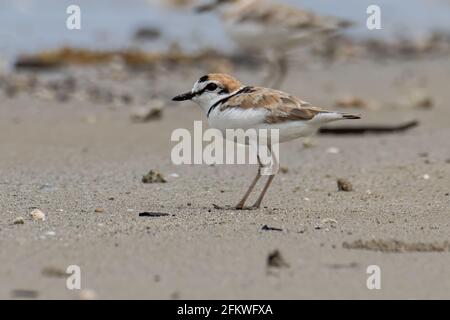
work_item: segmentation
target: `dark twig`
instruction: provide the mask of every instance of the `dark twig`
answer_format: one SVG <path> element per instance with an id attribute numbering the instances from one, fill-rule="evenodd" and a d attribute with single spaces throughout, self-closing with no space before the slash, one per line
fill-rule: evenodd
<path id="1" fill-rule="evenodd" d="M 417 126 L 420 123 L 416 120 L 415 120 L 399 125 L 395 125 L 391 126 L 387 125 L 375 125 L 361 126 L 341 127 L 343 126 L 335 127 L 324 127 L 319 130 L 319 134 L 334 134 L 338 135 L 349 134 L 354 134 L 377 133 L 387 133 L 402 132 Z"/>

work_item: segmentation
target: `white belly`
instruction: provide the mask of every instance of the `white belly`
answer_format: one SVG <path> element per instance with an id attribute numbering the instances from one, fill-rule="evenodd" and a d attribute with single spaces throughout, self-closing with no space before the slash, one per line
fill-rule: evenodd
<path id="1" fill-rule="evenodd" d="M 237 132 L 238 136 L 247 135 L 252 131 L 256 132 L 258 136 L 260 144 L 267 143 L 267 140 L 264 140 L 264 135 L 268 138 L 272 137 L 277 138 L 279 142 L 283 142 L 303 137 L 312 136 L 319 127 L 319 125 L 310 121 L 294 121 L 282 122 L 274 124 L 267 124 L 263 122 L 268 112 L 267 110 L 261 109 L 256 110 L 252 109 L 245 110 L 233 109 L 231 108 L 220 112 L 219 107 L 218 107 L 210 113 L 208 120 L 209 126 L 220 130 L 226 139 L 230 139 L 230 132 L 227 133 L 227 129 L 241 129 L 248 132 Z M 266 131 L 262 131 L 259 129 L 266 129 Z M 246 131 L 249 129 L 253 129 L 255 130 Z M 241 141 L 246 141 L 243 138 Z M 231 139 L 235 140 L 233 136 Z"/>

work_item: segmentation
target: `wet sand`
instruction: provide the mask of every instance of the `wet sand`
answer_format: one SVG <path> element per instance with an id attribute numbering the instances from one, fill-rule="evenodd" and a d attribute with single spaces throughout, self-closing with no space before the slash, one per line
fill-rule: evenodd
<path id="1" fill-rule="evenodd" d="M 94 290 L 99 299 L 121 298 L 130 299 L 296 299 L 329 298 L 333 299 L 450 298 L 450 252 L 446 251 L 445 242 L 449 241 L 450 169 L 449 137 L 450 95 L 448 88 L 450 59 L 395 61 L 385 63 L 361 61 L 354 64 L 335 64 L 328 67 L 295 67 L 283 89 L 315 104 L 331 109 L 337 97 L 350 93 L 376 102 L 378 110 L 356 109 L 344 110 L 362 113 L 364 119 L 358 124 L 397 123 L 418 118 L 420 126 L 402 133 L 352 136 L 317 136 L 314 147 L 305 148 L 300 140 L 283 144 L 280 149 L 281 163 L 289 171 L 277 175 L 260 210 L 250 211 L 218 210 L 213 205 L 234 205 L 255 175 L 256 167 L 244 165 L 172 165 L 170 135 L 174 128 L 192 129 L 194 120 L 206 120 L 199 108 L 191 104 L 178 105 L 170 102 L 170 97 L 191 87 L 194 80 L 207 71 L 192 67 L 176 73 L 162 72 L 156 76 L 132 73 L 111 85 L 143 99 L 153 96 L 168 102 L 161 119 L 145 123 L 130 122 L 130 106 L 111 108 L 111 104 L 71 99 L 65 102 L 39 99 L 23 93 L 11 98 L 0 93 L 0 299 L 17 298 L 15 290 L 32 290 L 41 299 L 77 299 L 81 293 L 65 288 L 66 277 L 49 269 L 63 271 L 70 265 L 80 265 L 82 275 L 82 288 Z M 433 108 L 394 107 L 393 102 L 417 85 L 433 97 Z M 381 290 L 368 290 L 366 268 L 375 264 L 381 267 Z M 151 168 L 164 174 L 167 183 L 143 184 L 141 179 Z M 268 255 L 276 248 L 280 251 L 288 267 L 276 268 L 267 266 Z M 236 73 L 245 83 L 252 84 L 260 80 L 260 73 L 240 68 Z M 106 78 L 90 70 L 77 70 L 75 77 L 97 79 L 104 84 Z M 355 190 L 348 192 L 337 191 L 336 178 L 347 178 Z M 46 221 L 32 221 L 28 215 L 34 208 L 38 208 L 47 214 Z M 138 216 L 143 211 L 169 214 L 157 217 Z M 19 215 L 24 218 L 25 224 L 12 224 Z M 263 230 L 264 225 L 282 230 Z M 338 153 L 326 152 L 337 147 Z"/>

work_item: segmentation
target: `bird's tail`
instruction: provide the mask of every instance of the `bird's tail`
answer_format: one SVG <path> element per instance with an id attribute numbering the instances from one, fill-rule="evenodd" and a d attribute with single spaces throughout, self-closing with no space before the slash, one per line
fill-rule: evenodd
<path id="1" fill-rule="evenodd" d="M 361 119 L 361 116 L 360 115 L 346 114 L 342 114 L 343 119 Z"/>

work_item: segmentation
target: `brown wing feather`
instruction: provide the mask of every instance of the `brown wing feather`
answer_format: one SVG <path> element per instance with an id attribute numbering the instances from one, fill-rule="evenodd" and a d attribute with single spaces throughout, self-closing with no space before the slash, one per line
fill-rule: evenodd
<path id="1" fill-rule="evenodd" d="M 319 113 L 325 113 L 330 112 L 319 108 L 315 107 L 310 104 L 284 92 L 267 88 L 255 87 L 247 87 L 240 93 L 231 97 L 221 105 L 220 110 L 222 111 L 230 108 L 251 109 L 265 109 L 269 112 L 265 119 L 265 122 L 270 124 L 288 121 L 303 120 L 309 120 Z"/>

